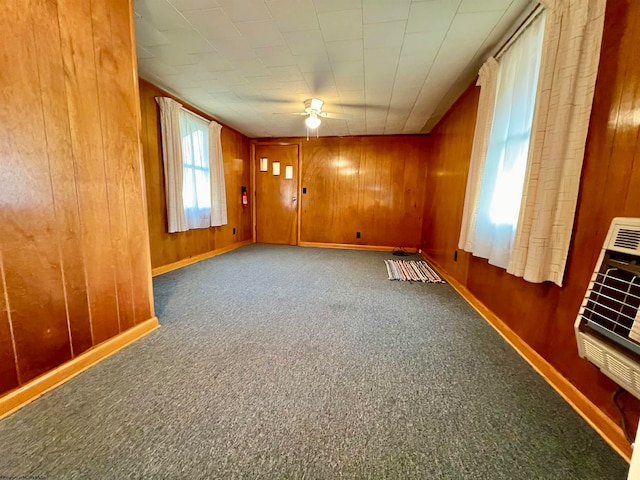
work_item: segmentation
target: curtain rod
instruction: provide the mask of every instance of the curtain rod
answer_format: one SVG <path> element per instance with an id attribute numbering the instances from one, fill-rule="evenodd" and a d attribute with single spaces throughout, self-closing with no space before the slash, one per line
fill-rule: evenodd
<path id="1" fill-rule="evenodd" d="M 210 123 L 212 120 L 206 118 L 188 109 L 183 106 L 181 106 L 181 109 L 186 112 L 198 118 L 207 122 L 208 123 Z"/>
<path id="2" fill-rule="evenodd" d="M 511 46 L 524 32 L 539 16 L 546 8 L 541 4 L 539 3 L 524 20 L 523 22 L 516 30 L 503 44 L 497 51 L 493 56 L 497 61 Z"/>

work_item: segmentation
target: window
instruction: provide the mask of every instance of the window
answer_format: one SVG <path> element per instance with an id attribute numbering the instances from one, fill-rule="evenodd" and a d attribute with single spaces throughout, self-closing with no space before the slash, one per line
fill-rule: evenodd
<path id="1" fill-rule="evenodd" d="M 184 109 L 180 103 L 168 97 L 155 97 L 160 109 L 160 120 L 167 215 L 167 229 L 169 233 L 182 232 L 190 229 L 214 227 L 227 224 L 227 210 L 224 166 L 221 139 L 221 125 L 214 121 L 209 122 L 195 114 Z"/>
<path id="2" fill-rule="evenodd" d="M 544 18 L 538 18 L 504 55 L 499 65 L 496 101 L 487 157 L 487 165 L 484 176 L 495 176 L 495 186 L 488 205 L 489 220 L 495 225 L 509 225 L 515 229 L 518 216 L 527 161 L 540 64 L 540 58 L 544 25 Z"/>
<path id="3" fill-rule="evenodd" d="M 208 123 L 183 109 L 179 113 L 179 121 L 182 151 L 183 177 L 182 200 L 188 228 L 206 228 L 210 226 L 211 206 L 211 192 Z"/>
<path id="4" fill-rule="evenodd" d="M 550 281 L 562 286 L 571 240 L 598 67 L 606 4 L 606 0 L 542 0 L 498 60 L 490 56 L 480 70 L 478 82 L 481 88 L 458 247 L 488 259 L 491 264 L 505 268 L 509 273 L 535 283 Z"/>
<path id="5" fill-rule="evenodd" d="M 544 13 L 542 13 L 520 35 L 499 60 L 497 72 L 495 102 L 485 162 L 480 181 L 473 254 L 488 259 L 491 264 L 505 268 L 508 264 L 518 219 L 526 170 L 538 79 L 544 26 Z"/>

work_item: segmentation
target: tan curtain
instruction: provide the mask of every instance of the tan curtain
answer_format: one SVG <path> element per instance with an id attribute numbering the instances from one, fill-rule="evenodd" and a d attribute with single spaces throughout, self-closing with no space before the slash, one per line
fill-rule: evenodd
<path id="1" fill-rule="evenodd" d="M 480 92 L 472 150 L 470 164 L 467 181 L 461 229 L 458 247 L 468 251 L 473 251 L 473 240 L 475 236 L 475 231 L 481 182 L 491 130 L 492 121 L 494 113 L 497 85 L 498 63 L 494 57 L 489 57 L 480 69 L 477 84 L 481 88 Z"/>
<path id="2" fill-rule="evenodd" d="M 606 0 L 540 0 L 547 10 L 547 14 L 539 80 L 529 153 L 529 161 L 524 186 L 523 197 L 512 254 L 507 271 L 530 282 L 552 281 L 561 287 L 563 279 L 572 232 L 587 134 L 599 59 Z"/>
<path id="3" fill-rule="evenodd" d="M 209 122 L 209 160 L 211 188 L 211 226 L 219 226 L 228 224 L 227 215 L 226 193 L 224 169 L 221 140 L 221 132 L 222 126 L 214 121 Z"/>
<path id="4" fill-rule="evenodd" d="M 163 97 L 155 97 L 160 109 L 160 114 L 162 150 L 165 184 L 165 190 L 167 214 L 168 232 L 171 233 L 189 230 L 184 210 L 182 193 L 183 189 L 183 165 L 179 115 L 182 105 L 171 98 Z"/>

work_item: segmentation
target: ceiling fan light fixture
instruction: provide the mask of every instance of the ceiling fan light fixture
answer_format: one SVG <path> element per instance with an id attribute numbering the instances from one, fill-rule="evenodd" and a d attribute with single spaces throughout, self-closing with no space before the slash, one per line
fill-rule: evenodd
<path id="1" fill-rule="evenodd" d="M 305 119 L 305 123 L 308 128 L 313 130 L 314 129 L 318 128 L 320 126 L 321 122 L 320 118 L 314 113 L 310 115 Z"/>

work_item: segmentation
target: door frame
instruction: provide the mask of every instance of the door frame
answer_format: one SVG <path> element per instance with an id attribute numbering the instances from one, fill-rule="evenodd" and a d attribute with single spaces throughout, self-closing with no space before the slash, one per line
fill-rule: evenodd
<path id="1" fill-rule="evenodd" d="M 252 225 L 252 235 L 253 243 L 257 243 L 257 205 L 256 182 L 256 147 L 261 146 L 289 146 L 294 145 L 298 147 L 298 154 L 297 158 L 298 166 L 298 172 L 296 190 L 297 195 L 296 218 L 296 236 L 295 245 L 298 246 L 300 242 L 301 220 L 302 188 L 302 138 L 294 138 L 286 139 L 252 139 L 250 142 L 250 155 L 251 159 L 250 166 L 251 195 Z"/>

